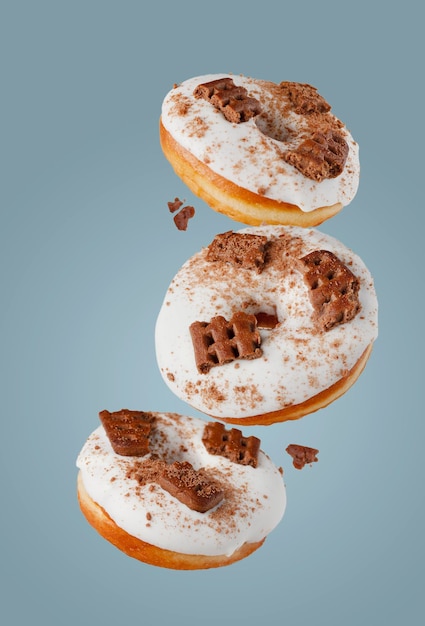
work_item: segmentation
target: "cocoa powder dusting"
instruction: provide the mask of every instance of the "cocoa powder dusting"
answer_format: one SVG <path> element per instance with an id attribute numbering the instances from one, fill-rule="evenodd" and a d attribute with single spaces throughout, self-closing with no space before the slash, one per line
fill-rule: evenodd
<path id="1" fill-rule="evenodd" d="M 202 138 L 206 133 L 208 129 L 208 125 L 200 116 L 196 116 L 188 126 L 188 136 L 193 137 Z"/>
<path id="2" fill-rule="evenodd" d="M 178 93 L 171 94 L 171 99 L 172 105 L 170 111 L 177 116 L 186 116 L 192 106 L 190 99 Z"/>
<path id="3" fill-rule="evenodd" d="M 159 475 L 163 470 L 166 464 L 165 461 L 158 458 L 151 458 L 145 460 L 142 462 L 135 461 L 129 468 L 127 472 L 126 478 L 136 480 L 140 487 L 151 483 L 157 483 Z"/>

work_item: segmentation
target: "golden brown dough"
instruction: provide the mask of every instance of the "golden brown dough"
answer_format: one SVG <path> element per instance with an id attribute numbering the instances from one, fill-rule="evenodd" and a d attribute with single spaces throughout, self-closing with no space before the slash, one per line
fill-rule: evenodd
<path id="1" fill-rule="evenodd" d="M 192 192 L 206 202 L 212 209 L 227 216 L 236 221 L 250 225 L 272 224 L 293 225 L 304 227 L 316 226 L 340 212 L 344 206 L 339 202 L 331 206 L 320 207 L 309 212 L 304 212 L 293 204 L 271 200 L 242 188 L 215 173 L 175 141 L 160 122 L 160 138 L 162 150 L 176 173 Z"/>
<path id="2" fill-rule="evenodd" d="M 248 556 L 264 544 L 264 540 L 254 543 L 246 543 L 237 550 L 231 556 L 221 555 L 215 556 L 195 555 L 185 554 L 167 550 L 156 547 L 132 536 L 118 526 L 102 508 L 87 495 L 79 472 L 77 486 L 78 498 L 81 510 L 88 522 L 101 536 L 127 555 L 145 563 L 166 568 L 180 570 L 190 570 L 216 568 L 229 565 Z"/>
<path id="3" fill-rule="evenodd" d="M 341 379 L 335 384 L 304 402 L 281 410 L 260 415 L 246 417 L 241 419 L 235 418 L 221 418 L 224 422 L 228 423 L 250 425 L 269 425 L 280 422 L 296 420 L 304 416 L 317 411 L 327 406 L 344 394 L 356 381 L 364 369 L 372 351 L 373 345 L 372 343 L 365 351 L 359 360 L 346 376 Z"/>
<path id="4" fill-rule="evenodd" d="M 292 225 L 306 227 L 316 226 L 333 216 L 353 200 L 358 188 L 360 167 L 357 144 L 346 127 L 331 111 L 331 107 L 312 85 L 285 81 L 276 83 L 240 75 L 224 74 L 211 74 L 191 78 L 173 87 L 165 97 L 162 105 L 159 131 L 162 150 L 177 174 L 193 192 L 215 210 L 239 222 L 253 226 L 264 224 Z"/>

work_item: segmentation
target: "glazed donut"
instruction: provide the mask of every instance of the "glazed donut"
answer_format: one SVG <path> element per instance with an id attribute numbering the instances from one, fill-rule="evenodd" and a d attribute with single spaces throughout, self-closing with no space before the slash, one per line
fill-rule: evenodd
<path id="1" fill-rule="evenodd" d="M 196 195 L 203 199 L 212 208 L 239 222 L 250 225 L 273 224 L 294 225 L 306 227 L 316 226 L 334 215 L 351 202 L 357 191 L 359 180 L 359 165 L 358 146 L 345 126 L 330 111 L 330 107 L 313 86 L 291 82 L 275 83 L 232 74 L 210 74 L 189 79 L 174 87 L 166 96 L 163 102 L 160 120 L 160 141 L 164 153 L 178 175 Z"/>
<path id="2" fill-rule="evenodd" d="M 347 391 L 363 370 L 377 335 L 377 300 L 371 275 L 359 257 L 337 240 L 314 229 L 279 226 L 261 226 L 223 233 L 184 264 L 171 282 L 157 318 L 155 334 L 157 362 L 165 382 L 178 397 L 200 411 L 224 422 L 263 425 L 298 418 L 324 407 Z"/>
<path id="3" fill-rule="evenodd" d="M 99 534 L 129 556 L 149 564 L 174 569 L 204 569 L 228 565 L 245 557 L 258 549 L 283 516 L 286 504 L 286 495 L 282 472 L 259 447 L 259 439 L 252 436 L 245 438 L 238 429 L 225 429 L 223 424 L 169 413 L 151 413 L 124 409 L 113 413 L 104 410 L 99 414 L 102 424 L 89 436 L 78 457 L 78 497 L 82 513 Z"/>

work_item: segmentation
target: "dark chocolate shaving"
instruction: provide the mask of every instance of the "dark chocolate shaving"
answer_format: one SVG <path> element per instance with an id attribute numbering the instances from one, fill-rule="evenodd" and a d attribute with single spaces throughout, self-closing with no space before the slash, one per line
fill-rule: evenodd
<path id="1" fill-rule="evenodd" d="M 210 454 L 223 456 L 233 462 L 243 465 L 249 465 L 255 468 L 258 462 L 258 455 L 260 448 L 260 439 L 254 436 L 245 438 L 240 430 L 233 428 L 227 431 L 223 424 L 218 422 L 206 423 L 202 439 L 206 449 Z"/>

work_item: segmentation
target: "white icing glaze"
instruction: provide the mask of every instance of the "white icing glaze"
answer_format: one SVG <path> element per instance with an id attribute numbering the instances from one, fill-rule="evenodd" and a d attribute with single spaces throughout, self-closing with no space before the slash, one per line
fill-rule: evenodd
<path id="1" fill-rule="evenodd" d="M 302 131 L 303 117 L 292 112 L 283 111 L 287 102 L 283 97 L 279 102 L 275 97 L 276 84 L 269 82 L 232 74 L 210 74 L 189 79 L 170 91 L 164 99 L 161 118 L 165 128 L 177 142 L 217 174 L 245 189 L 271 199 L 296 205 L 304 212 L 339 203 L 345 206 L 351 202 L 357 192 L 360 171 L 358 145 L 346 128 L 341 129 L 350 149 L 343 172 L 338 177 L 317 182 L 306 177 L 295 168 L 282 160 L 281 153 L 294 145 L 288 139 L 288 129 L 298 134 Z M 233 78 L 235 84 L 246 88 L 250 95 L 261 102 L 264 113 L 240 124 L 232 124 L 208 102 L 193 96 L 194 89 L 200 84 L 225 77 Z M 185 112 L 181 115 L 182 105 L 186 103 Z"/>
<path id="2" fill-rule="evenodd" d="M 270 239 L 284 234 L 298 242 L 297 254 L 298 258 L 318 249 L 325 249 L 335 253 L 360 281 L 359 295 L 361 310 L 352 321 L 340 325 L 327 332 L 316 332 L 312 316 L 313 311 L 302 275 L 289 265 L 285 270 L 269 263 L 260 274 L 228 264 L 206 261 L 207 248 L 203 249 L 186 262 L 172 281 L 164 299 L 156 324 L 156 349 L 158 365 L 166 383 L 176 395 L 200 411 L 218 418 L 241 418 L 260 415 L 303 402 L 340 380 L 357 362 L 367 347 L 377 337 L 377 300 L 371 275 L 361 259 L 339 241 L 314 229 L 304 229 L 296 227 L 264 226 L 243 229 L 237 232 L 265 235 Z M 200 374 L 197 370 L 189 327 L 193 321 L 209 322 L 215 315 L 223 315 L 228 321 L 238 309 L 253 313 L 263 312 L 276 314 L 280 323 L 272 330 L 260 330 L 263 356 L 252 360 L 239 359 L 227 364 L 214 367 L 206 374 Z"/>
<path id="3" fill-rule="evenodd" d="M 90 436 L 78 456 L 77 462 L 87 494 L 105 510 L 117 525 L 133 536 L 158 547 L 186 554 L 230 555 L 245 542 L 257 542 L 266 537 L 282 518 L 286 504 L 286 494 L 282 474 L 263 451 L 259 453 L 257 468 L 234 463 L 223 457 L 209 454 L 201 440 L 205 424 L 203 420 L 163 413 L 156 413 L 156 422 L 150 444 L 151 454 L 157 454 L 167 462 L 188 461 L 197 469 L 204 467 L 213 471 L 214 478 L 226 486 L 226 497 L 216 508 L 204 513 L 193 511 L 156 484 L 139 485 L 136 479 L 127 477 L 127 472 L 137 464 L 143 465 L 151 457 L 126 457 L 115 454 L 102 426 L 98 427 Z"/>

